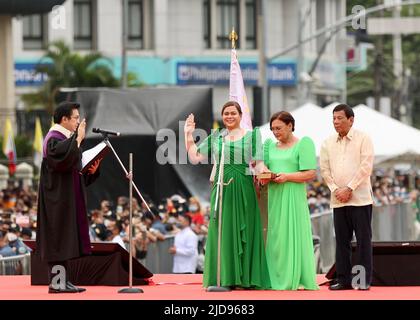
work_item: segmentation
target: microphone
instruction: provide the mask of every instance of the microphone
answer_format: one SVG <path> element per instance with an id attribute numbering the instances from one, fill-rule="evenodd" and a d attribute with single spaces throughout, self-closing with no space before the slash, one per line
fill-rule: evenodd
<path id="1" fill-rule="evenodd" d="M 229 133 L 230 132 L 226 129 L 225 129 L 221 131 L 219 135 L 223 140 Z"/>
<path id="2" fill-rule="evenodd" d="M 101 128 L 94 128 L 93 127 L 92 132 L 97 133 L 111 135 L 120 136 L 120 132 L 113 131 L 100 129 Z"/>

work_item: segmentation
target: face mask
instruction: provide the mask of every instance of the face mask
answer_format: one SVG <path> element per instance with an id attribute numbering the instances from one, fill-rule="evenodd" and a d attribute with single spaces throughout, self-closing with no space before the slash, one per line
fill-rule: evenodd
<path id="1" fill-rule="evenodd" d="M 189 208 L 190 212 L 194 212 L 198 211 L 198 206 L 196 205 L 190 205 Z"/>
<path id="2" fill-rule="evenodd" d="M 171 217 L 168 219 L 168 223 L 171 224 L 176 224 L 176 218 L 175 217 Z"/>
<path id="3" fill-rule="evenodd" d="M 17 240 L 17 235 L 13 233 L 9 233 L 7 234 L 9 242 L 12 242 Z"/>

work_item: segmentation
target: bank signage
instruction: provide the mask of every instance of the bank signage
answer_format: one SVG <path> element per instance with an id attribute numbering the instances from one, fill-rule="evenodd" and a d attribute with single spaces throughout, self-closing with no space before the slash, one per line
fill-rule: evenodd
<path id="1" fill-rule="evenodd" d="M 37 63 L 15 63 L 14 74 L 15 81 L 15 85 L 18 87 L 36 86 L 40 86 L 46 82 L 48 78 L 47 74 L 43 73 L 36 73 Z"/>
<path id="2" fill-rule="evenodd" d="M 229 84 L 230 72 L 230 63 L 224 63 L 212 62 L 208 63 L 194 62 L 179 62 L 177 65 L 177 84 L 182 85 L 198 84 L 215 85 L 225 85 Z M 296 63 L 270 63 L 267 67 L 267 77 L 269 85 L 276 86 L 292 86 L 296 85 Z M 240 65 L 245 84 L 250 86 L 257 85 L 258 81 L 258 70 L 257 63 L 241 63 Z"/>

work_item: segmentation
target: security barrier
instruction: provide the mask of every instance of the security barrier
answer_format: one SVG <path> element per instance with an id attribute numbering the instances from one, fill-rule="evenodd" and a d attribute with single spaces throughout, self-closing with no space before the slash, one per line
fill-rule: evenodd
<path id="1" fill-rule="evenodd" d="M 174 236 L 167 236 L 164 241 L 158 241 L 154 243 L 149 243 L 148 247 L 148 251 L 144 263 L 147 269 L 156 274 L 157 273 L 161 274 L 172 273 L 173 263 L 173 255 L 168 253 L 169 248 L 173 245 L 174 241 Z"/>
<path id="2" fill-rule="evenodd" d="M 0 257 L 0 275 L 29 275 L 30 273 L 30 253 L 27 253 L 27 254 L 15 256 L 7 257 Z"/>
<path id="3" fill-rule="evenodd" d="M 418 236 L 415 223 L 415 211 L 411 203 L 401 203 L 392 205 L 373 207 L 372 224 L 372 241 L 416 241 Z M 326 273 L 335 261 L 335 237 L 332 211 L 328 211 L 311 215 L 312 230 L 314 241 L 314 252 L 316 259 L 317 273 Z M 147 255 L 143 263 L 151 272 L 156 274 L 167 273 L 172 273 L 173 261 L 173 255 L 168 253 L 168 248 L 174 244 L 174 236 L 168 236 L 165 240 L 149 244 Z M 4 258 L 0 258 L 0 275 L 26 274 L 30 274 L 30 254 Z"/>
<path id="4" fill-rule="evenodd" d="M 414 241 L 418 240 L 415 225 L 415 211 L 410 202 L 384 206 L 374 206 L 372 213 L 372 241 Z M 325 212 L 311 215 L 312 227 L 313 235 L 320 237 L 320 264 L 319 273 L 326 273 L 335 261 L 335 237 L 332 211 Z"/>

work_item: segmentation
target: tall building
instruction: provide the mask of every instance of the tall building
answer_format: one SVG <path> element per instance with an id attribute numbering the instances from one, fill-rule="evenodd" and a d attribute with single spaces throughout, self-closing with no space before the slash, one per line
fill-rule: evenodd
<path id="1" fill-rule="evenodd" d="M 128 29 L 127 56 L 128 71 L 134 72 L 143 83 L 149 85 L 214 85 L 213 111 L 216 118 L 220 119 L 220 108 L 228 98 L 229 65 L 231 44 L 228 35 L 233 26 L 238 34 L 237 51 L 243 74 L 251 110 L 253 109 L 253 87 L 258 84 L 259 30 L 257 24 L 257 0 L 126 0 L 128 7 L 126 20 Z M 265 29 L 268 86 L 269 90 L 269 109 L 271 113 L 282 109 L 291 110 L 298 106 L 298 93 L 307 100 L 323 105 L 342 99 L 345 92 L 346 71 L 345 66 L 345 29 L 335 33 L 330 40 L 328 33 L 304 44 L 300 56 L 297 49 L 276 57 L 285 47 L 298 42 L 299 29 L 303 38 L 326 26 L 331 25 L 345 16 L 346 0 L 264 0 L 265 6 L 263 22 Z M 67 0 L 61 9 L 47 15 L 33 15 L 14 18 L 13 25 L 16 89 L 17 95 L 34 90 L 43 80 L 43 76 L 33 77 L 31 73 L 43 54 L 48 42 L 63 39 L 70 47 L 83 53 L 99 51 L 114 62 L 114 74 L 119 77 L 121 73 L 123 9 L 123 0 Z M 326 48 L 310 78 L 307 74 L 326 42 Z M 297 64 L 301 61 L 301 72 L 299 77 Z M 299 10 L 302 21 L 298 22 Z M 298 90 L 299 79 L 303 82 Z"/>

